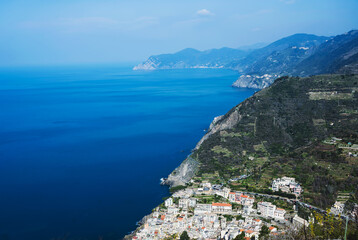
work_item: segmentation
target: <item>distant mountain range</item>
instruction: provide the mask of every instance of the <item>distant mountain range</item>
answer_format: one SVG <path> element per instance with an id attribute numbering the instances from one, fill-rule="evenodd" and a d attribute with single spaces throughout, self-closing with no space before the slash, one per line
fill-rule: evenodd
<path id="1" fill-rule="evenodd" d="M 192 48 L 188 48 L 173 54 L 164 54 L 152 56 L 147 59 L 144 63 L 140 64 L 133 69 L 136 70 L 144 70 L 167 69 L 197 68 L 225 68 L 229 64 L 234 61 L 238 61 L 244 59 L 247 55 L 248 51 L 237 49 L 229 48 L 213 49 L 204 51 L 200 51 Z"/>
<path id="2" fill-rule="evenodd" d="M 318 36 L 310 34 L 297 34 L 281 39 L 261 48 L 255 49 L 246 48 L 238 49 L 228 48 L 214 49 L 203 51 L 192 49 L 185 49 L 179 52 L 172 54 L 166 54 L 151 56 L 144 62 L 133 68 L 137 70 L 172 69 L 185 68 L 221 68 L 237 70 L 243 75 L 232 85 L 237 87 L 264 88 L 271 84 L 277 77 L 285 75 L 298 76 L 304 76 L 327 73 L 358 73 L 358 30 L 353 30 L 347 33 L 333 37 Z"/>

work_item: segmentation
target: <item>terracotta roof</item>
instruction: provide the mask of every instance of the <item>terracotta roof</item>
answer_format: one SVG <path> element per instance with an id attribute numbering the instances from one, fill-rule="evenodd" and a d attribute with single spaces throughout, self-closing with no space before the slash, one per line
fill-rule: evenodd
<path id="1" fill-rule="evenodd" d="M 230 207 L 233 205 L 226 203 L 212 203 L 212 206 L 223 206 Z"/>
<path id="2" fill-rule="evenodd" d="M 202 229 L 205 229 L 205 227 L 202 227 Z"/>
<path id="3" fill-rule="evenodd" d="M 245 230 L 247 231 L 245 232 L 250 234 L 254 232 L 251 230 Z"/>
<path id="4" fill-rule="evenodd" d="M 254 219 L 254 221 L 258 222 L 262 221 L 259 219 Z"/>
<path id="5" fill-rule="evenodd" d="M 277 210 L 281 210 L 281 211 L 285 209 L 279 208 L 277 208 Z"/>
<path id="6" fill-rule="evenodd" d="M 235 194 L 235 192 L 229 192 L 229 194 Z"/>
<path id="7" fill-rule="evenodd" d="M 249 237 L 245 237 L 245 240 L 250 240 L 250 238 Z"/>
<path id="8" fill-rule="evenodd" d="M 165 219 L 165 215 L 162 215 L 161 218 L 161 220 L 164 220 Z"/>
<path id="9" fill-rule="evenodd" d="M 270 226 L 269 229 L 269 230 L 273 231 L 272 230 L 276 228 L 272 226 Z"/>
<path id="10" fill-rule="evenodd" d="M 247 195 L 241 195 L 241 197 L 245 198 L 249 198 L 248 197 Z"/>

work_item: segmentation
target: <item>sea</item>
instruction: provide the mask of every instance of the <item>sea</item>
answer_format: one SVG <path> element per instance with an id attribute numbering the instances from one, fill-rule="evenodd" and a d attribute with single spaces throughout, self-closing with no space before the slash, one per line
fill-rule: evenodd
<path id="1" fill-rule="evenodd" d="M 105 240 L 120 239 L 135 229 L 137 222 L 159 204 L 169 195 L 168 187 L 160 185 L 160 178 L 168 176 L 186 157 L 205 133 L 214 117 L 224 114 L 236 105 L 254 94 L 254 90 L 234 88 L 230 86 L 240 75 L 235 71 L 220 69 L 195 69 L 140 71 L 132 71 L 132 64 L 92 65 L 0 68 L 0 240 L 88 240 Z"/>

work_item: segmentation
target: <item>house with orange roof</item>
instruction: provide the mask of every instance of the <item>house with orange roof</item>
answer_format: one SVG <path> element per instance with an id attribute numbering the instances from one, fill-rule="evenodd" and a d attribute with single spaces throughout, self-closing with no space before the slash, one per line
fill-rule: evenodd
<path id="1" fill-rule="evenodd" d="M 216 213 L 227 213 L 232 211 L 232 205 L 227 203 L 212 203 L 212 211 Z"/>
<path id="2" fill-rule="evenodd" d="M 277 228 L 272 226 L 269 227 L 270 232 L 273 232 L 271 233 L 276 232 L 277 232 Z"/>
<path id="3" fill-rule="evenodd" d="M 253 219 L 252 223 L 255 225 L 261 225 L 262 224 L 262 220 L 258 219 Z"/>
<path id="4" fill-rule="evenodd" d="M 229 201 L 231 202 L 235 202 L 236 200 L 236 193 L 234 192 L 229 192 L 228 197 Z"/>
<path id="5" fill-rule="evenodd" d="M 254 198 L 249 196 L 245 195 L 242 194 L 240 197 L 240 203 L 245 206 L 248 206 L 253 205 L 253 204 L 255 200 Z"/>
<path id="6" fill-rule="evenodd" d="M 280 208 L 276 208 L 275 212 L 274 213 L 274 218 L 281 220 L 284 220 L 284 218 L 286 211 L 284 209 Z"/>
<path id="7" fill-rule="evenodd" d="M 245 236 L 250 238 L 255 235 L 255 232 L 251 230 L 246 230 L 245 232 Z"/>

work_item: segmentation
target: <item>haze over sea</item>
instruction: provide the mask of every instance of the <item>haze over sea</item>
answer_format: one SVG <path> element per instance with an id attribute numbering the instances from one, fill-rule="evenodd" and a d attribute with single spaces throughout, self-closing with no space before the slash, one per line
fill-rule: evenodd
<path id="1" fill-rule="evenodd" d="M 159 179 L 166 176 L 181 163 L 204 134 L 206 129 L 215 116 L 224 114 L 234 106 L 253 94 L 254 90 L 231 88 L 231 84 L 239 75 L 234 71 L 218 69 L 167 70 L 153 71 L 132 71 L 129 65 L 115 66 L 90 66 L 19 68 L 0 69 L 0 239 L 18 240 L 63 239 L 97 239 L 102 236 L 106 239 L 118 239 L 136 228 L 134 224 L 161 202 L 163 197 L 168 196 L 168 188 L 159 185 Z"/>

